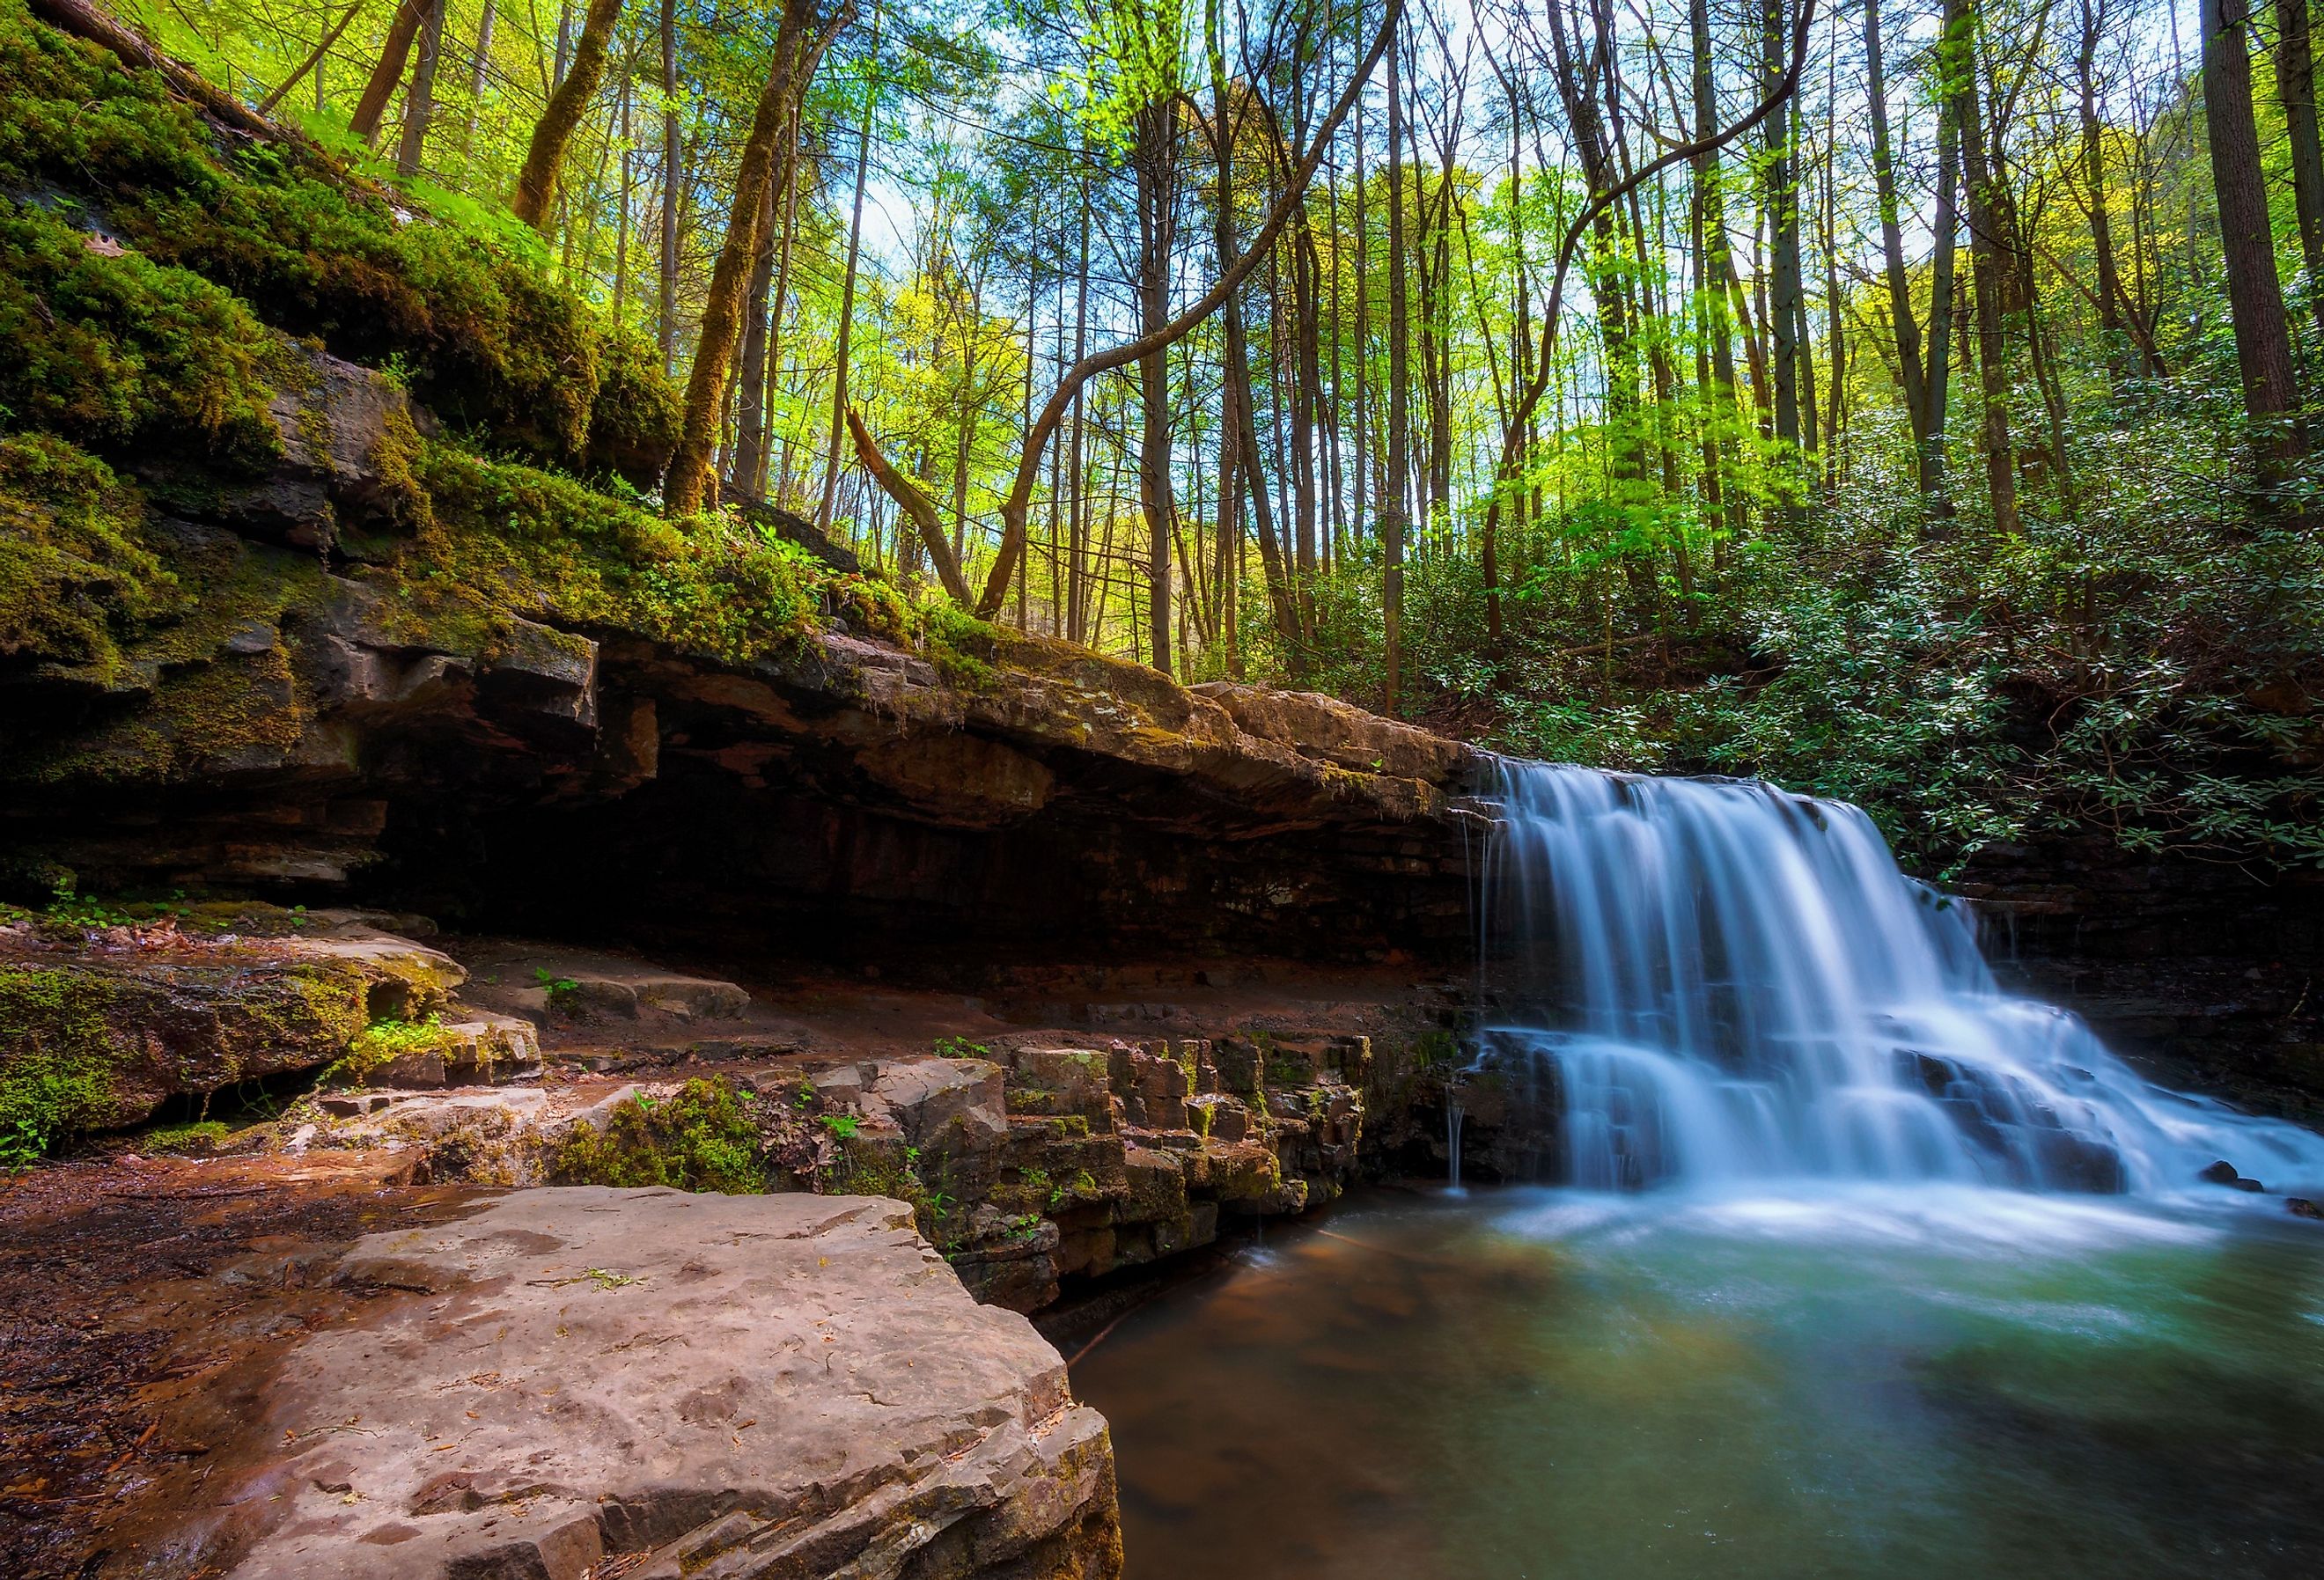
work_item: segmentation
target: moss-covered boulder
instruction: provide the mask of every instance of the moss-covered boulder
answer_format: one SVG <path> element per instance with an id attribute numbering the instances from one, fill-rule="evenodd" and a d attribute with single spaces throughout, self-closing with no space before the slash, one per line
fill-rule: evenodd
<path id="1" fill-rule="evenodd" d="M 304 138 L 258 141 L 222 133 L 153 74 L 32 19 L 20 0 L 0 0 L 0 331 L 14 353 L 0 368 L 0 400 L 20 421 L 106 446 L 182 422 L 231 445 L 271 449 L 270 328 L 370 366 L 392 366 L 445 420 L 554 465 L 654 480 L 677 440 L 679 404 L 656 356 L 554 281 L 537 241 L 518 226 L 462 228 L 353 176 Z"/>
<path id="2" fill-rule="evenodd" d="M 181 934 L 171 928 L 102 927 L 67 938 L 32 921 L 0 927 L 0 1162 L 22 1165 L 79 1132 L 119 1128 L 143 1121 L 172 1098 L 208 1096 L 271 1077 L 342 1063 L 375 1024 L 423 1023 L 441 1011 L 464 974 L 448 957 L 423 946 L 358 928 L 341 937 L 269 939 Z"/>

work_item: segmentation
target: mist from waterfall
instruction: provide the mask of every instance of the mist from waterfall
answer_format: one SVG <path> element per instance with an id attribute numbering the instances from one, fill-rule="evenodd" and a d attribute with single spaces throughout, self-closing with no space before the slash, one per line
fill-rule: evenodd
<path id="1" fill-rule="evenodd" d="M 1969 907 L 1904 875 L 1872 821 L 1857 807 L 1791 794 L 1760 781 L 1659 779 L 1503 759 L 1489 795 L 1500 814 L 1483 864 L 1483 959 L 1498 1008 L 1477 1061 L 1549 1119 L 1537 1173 L 1545 1181 L 1602 1189 L 1807 1178 L 1943 1181 L 2039 1189 L 2162 1194 L 2196 1188 L 2200 1169 L 2222 1158 L 2269 1184 L 2324 1182 L 2324 1138 L 2144 1082 L 2069 1012 L 2002 992 L 1980 955 Z"/>

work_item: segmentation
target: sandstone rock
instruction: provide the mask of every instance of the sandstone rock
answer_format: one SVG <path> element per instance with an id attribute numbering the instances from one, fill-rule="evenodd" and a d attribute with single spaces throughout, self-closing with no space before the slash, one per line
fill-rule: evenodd
<path id="1" fill-rule="evenodd" d="M 1473 749 L 1418 728 L 1384 718 L 1323 694 L 1275 690 L 1228 682 L 1211 682 L 1192 688 L 1196 694 L 1221 704 L 1242 731 L 1349 771 L 1374 772 L 1443 786 L 1466 771 Z"/>
<path id="2" fill-rule="evenodd" d="M 272 475 L 255 485 L 229 490 L 219 500 L 217 511 L 241 530 L 299 548 L 327 551 L 339 546 L 343 520 L 359 523 L 392 518 L 399 504 L 394 473 L 400 448 L 416 438 L 418 417 L 406 393 L 375 372 L 319 352 L 305 351 L 306 374 L 279 393 L 269 408 L 286 455 Z"/>
<path id="3" fill-rule="evenodd" d="M 415 1020 L 440 1010 L 461 971 L 447 956 L 409 940 L 357 928 L 330 938 L 179 939 L 58 950 L 0 929 L 0 1076 L 42 1060 L 75 1070 L 85 1097 L 67 1123 L 86 1130 L 139 1123 L 172 1096 L 213 1093 L 235 1085 L 330 1064 L 347 1053 L 352 1040 L 376 1020 Z"/>
<path id="4" fill-rule="evenodd" d="M 580 1187 L 516 1192 L 447 1226 L 369 1237 L 348 1252 L 342 1278 L 412 1291 L 364 1323 L 310 1337 L 285 1363 L 258 1439 L 274 1446 L 224 1504 L 269 1518 L 233 1580 L 411 1580 L 503 1575 L 579 1580 L 611 1556 L 641 1555 L 631 1579 L 919 1576 L 1111 1580 L 1121 1566 L 1111 1452 L 1102 1418 L 1073 1401 L 1058 1355 L 1019 1316 L 972 1304 L 897 1203 L 862 1198 L 701 1197 Z"/>
<path id="5" fill-rule="evenodd" d="M 910 806 L 968 827 L 993 827 L 1021 820 L 1048 803 L 1056 776 L 1041 762 L 1005 745 L 971 735 L 953 734 L 932 738 L 898 736 L 866 748 L 856 754 L 855 762 L 872 780 L 900 796 Z"/>

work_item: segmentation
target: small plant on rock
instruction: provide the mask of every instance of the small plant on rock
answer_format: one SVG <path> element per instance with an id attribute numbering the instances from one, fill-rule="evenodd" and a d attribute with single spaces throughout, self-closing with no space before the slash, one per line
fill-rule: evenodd
<path id="1" fill-rule="evenodd" d="M 351 1040 L 346 1053 L 324 1069 L 321 1078 L 325 1084 L 338 1082 L 361 1086 L 376 1071 L 403 1058 L 423 1058 L 446 1051 L 456 1043 L 454 1035 L 442 1025 L 440 1017 L 432 1012 L 418 1021 L 390 1018 L 376 1021 Z"/>
<path id="2" fill-rule="evenodd" d="M 548 1009 L 568 1014 L 578 1012 L 580 984 L 574 979 L 557 975 L 547 969 L 537 967 L 534 972 L 536 984 L 544 992 Z"/>

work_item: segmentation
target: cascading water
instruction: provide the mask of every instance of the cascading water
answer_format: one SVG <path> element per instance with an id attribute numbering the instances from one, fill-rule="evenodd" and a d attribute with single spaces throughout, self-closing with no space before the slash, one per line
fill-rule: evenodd
<path id="1" fill-rule="evenodd" d="M 1596 1188 L 1798 1178 L 1953 1181 L 2035 1188 L 2154 1193 L 2180 1189 L 2220 1158 L 2263 1178 L 2324 1180 L 2324 1137 L 2153 1086 L 2132 1073 L 2068 1012 L 2001 993 L 1978 952 L 1968 907 L 1904 877 L 1872 822 L 1855 806 L 1803 798 L 1757 781 L 1655 779 L 1504 759 L 1492 794 L 1501 815 L 1485 862 L 1485 956 L 1511 1018 L 1484 1031 L 1480 1063 L 1529 1091 L 1536 1113 L 1554 1114 L 1537 1170 L 1543 1178 Z"/>

